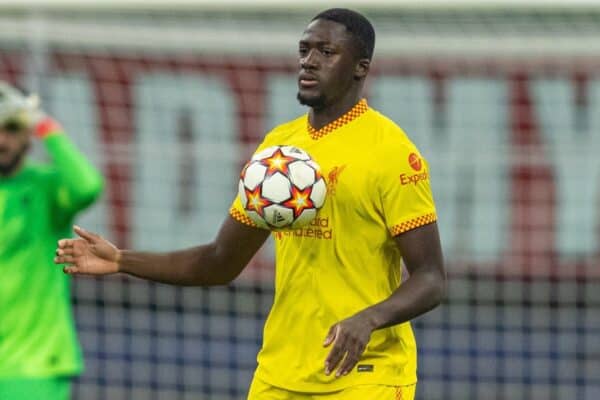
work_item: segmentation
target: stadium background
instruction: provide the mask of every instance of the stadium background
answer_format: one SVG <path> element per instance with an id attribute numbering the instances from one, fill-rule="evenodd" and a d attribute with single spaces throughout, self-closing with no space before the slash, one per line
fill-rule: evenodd
<path id="1" fill-rule="evenodd" d="M 600 178 L 600 9 L 592 2 L 569 2 L 559 7 L 543 2 L 347 1 L 373 19 L 379 37 L 367 96 L 371 105 L 389 115 L 409 133 L 430 162 L 450 280 L 448 298 L 443 306 L 414 322 L 421 357 L 419 399 L 562 399 L 591 400 L 600 398 L 599 230 Z M 125 1 L 121 2 L 25 1 L 0 4 L 0 78 L 40 91 L 47 109 L 57 116 L 87 155 L 101 168 L 109 182 L 102 201 L 79 222 L 124 246 L 160 250 L 195 244 L 212 238 L 234 195 L 239 168 L 268 128 L 303 112 L 295 100 L 296 41 L 311 16 L 324 7 L 317 2 L 195 2 Z M 75 311 L 87 369 L 74 388 L 74 399 L 242 399 L 252 376 L 264 319 L 273 295 L 271 247 L 268 243 L 244 274 L 229 287 L 209 289 L 169 287 L 120 276 L 103 279 L 77 278 L 74 282 Z"/>

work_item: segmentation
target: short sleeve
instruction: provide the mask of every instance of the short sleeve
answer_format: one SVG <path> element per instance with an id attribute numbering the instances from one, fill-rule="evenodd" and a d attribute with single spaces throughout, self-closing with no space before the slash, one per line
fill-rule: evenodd
<path id="1" fill-rule="evenodd" d="M 405 232 L 436 221 L 437 219 L 435 207 L 430 185 L 430 177 L 428 164 L 411 142 L 390 145 L 383 150 L 381 167 L 379 171 L 379 192 L 386 225 L 390 233 L 395 236 Z"/>
<path id="2" fill-rule="evenodd" d="M 245 225 L 258 228 L 258 225 L 251 219 L 247 215 L 242 205 L 238 194 L 232 204 L 229 210 L 229 213 L 232 218 Z"/>

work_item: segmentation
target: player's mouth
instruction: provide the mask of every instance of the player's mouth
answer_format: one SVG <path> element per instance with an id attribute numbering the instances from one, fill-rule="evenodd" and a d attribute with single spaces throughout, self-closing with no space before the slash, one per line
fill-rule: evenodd
<path id="1" fill-rule="evenodd" d="M 313 88 L 317 86 L 318 85 L 318 81 L 316 77 L 310 74 L 302 73 L 301 72 L 298 79 L 299 87 L 305 89 Z"/>
<path id="2" fill-rule="evenodd" d="M 14 159 L 14 155 L 9 152 L 0 152 L 0 165 L 10 164 L 13 160 Z"/>

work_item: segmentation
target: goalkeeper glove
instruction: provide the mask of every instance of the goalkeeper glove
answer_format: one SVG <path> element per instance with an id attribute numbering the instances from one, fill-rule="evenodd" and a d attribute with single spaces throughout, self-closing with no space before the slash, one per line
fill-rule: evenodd
<path id="1" fill-rule="evenodd" d="M 0 124 L 12 123 L 27 129 L 32 129 L 37 137 L 42 138 L 51 133 L 62 132 L 62 128 L 58 122 L 44 113 L 39 107 L 40 102 L 37 94 L 25 95 L 17 89 L 5 82 L 0 81 Z"/>

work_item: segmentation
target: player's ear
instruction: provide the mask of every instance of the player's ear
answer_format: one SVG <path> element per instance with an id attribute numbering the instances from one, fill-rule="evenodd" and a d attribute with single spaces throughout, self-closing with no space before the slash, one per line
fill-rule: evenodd
<path id="1" fill-rule="evenodd" d="M 366 58 L 361 58 L 363 59 L 359 59 L 355 67 L 354 76 L 355 80 L 360 80 L 364 79 L 367 75 L 369 71 L 370 67 L 370 60 Z"/>

